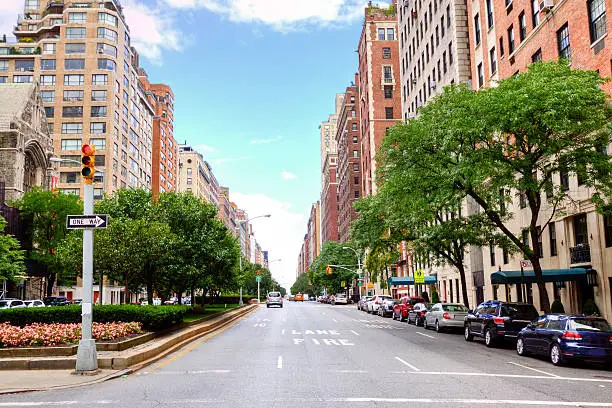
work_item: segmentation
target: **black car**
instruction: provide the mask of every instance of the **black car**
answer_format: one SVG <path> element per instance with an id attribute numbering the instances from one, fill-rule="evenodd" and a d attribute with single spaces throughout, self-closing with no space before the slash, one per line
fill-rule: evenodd
<path id="1" fill-rule="evenodd" d="M 464 330 L 464 336 L 466 341 L 472 341 L 475 336 L 483 337 L 487 346 L 490 347 L 494 346 L 497 341 L 504 339 L 514 339 L 518 337 L 519 332 L 534 320 L 538 318 L 538 312 L 532 304 L 524 303 L 512 303 L 495 300 L 482 303 L 465 317 Z"/>
<path id="2" fill-rule="evenodd" d="M 46 306 L 62 306 L 69 305 L 72 303 L 64 296 L 53 296 L 51 297 L 47 297 L 43 298 L 43 301 Z"/>

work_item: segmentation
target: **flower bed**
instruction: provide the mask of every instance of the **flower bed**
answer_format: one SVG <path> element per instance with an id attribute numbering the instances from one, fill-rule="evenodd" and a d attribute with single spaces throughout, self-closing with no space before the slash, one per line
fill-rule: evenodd
<path id="1" fill-rule="evenodd" d="M 15 326 L 5 323 L 0 323 L 0 348 L 18 347 L 49 346 L 78 343 L 81 337 L 81 324 L 42 324 L 36 323 L 23 327 Z M 124 323 L 120 322 L 104 323 L 94 323 L 92 327 L 92 335 L 94 339 L 101 340 L 113 340 L 137 334 L 142 333 L 142 324 L 138 322 Z"/>

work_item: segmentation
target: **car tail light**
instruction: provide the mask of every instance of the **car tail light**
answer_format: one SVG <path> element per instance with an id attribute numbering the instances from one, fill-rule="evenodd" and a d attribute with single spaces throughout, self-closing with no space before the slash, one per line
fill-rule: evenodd
<path id="1" fill-rule="evenodd" d="M 610 336 L 609 340 L 612 344 L 612 336 Z"/>
<path id="2" fill-rule="evenodd" d="M 505 323 L 505 319 L 502 317 L 494 317 L 493 320 L 496 324 L 503 324 Z"/>
<path id="3" fill-rule="evenodd" d="M 443 320 L 444 319 L 450 320 L 451 318 L 449 313 L 448 312 L 444 312 L 442 318 L 443 316 Z"/>
<path id="4" fill-rule="evenodd" d="M 582 340 L 582 336 L 578 333 L 575 332 L 565 331 L 562 336 L 562 339 L 567 340 Z"/>
<path id="5" fill-rule="evenodd" d="M 377 301 L 375 301 L 375 304 L 379 304 L 379 302 Z"/>

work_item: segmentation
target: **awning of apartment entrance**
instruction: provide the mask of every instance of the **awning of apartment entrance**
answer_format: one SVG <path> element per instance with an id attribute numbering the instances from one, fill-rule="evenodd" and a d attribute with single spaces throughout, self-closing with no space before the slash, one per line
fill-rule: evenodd
<path id="1" fill-rule="evenodd" d="M 543 282 L 560 282 L 584 280 L 587 280 L 587 269 L 583 268 L 572 268 L 568 269 L 560 269 L 542 270 Z M 491 284 L 521 284 L 522 282 L 527 283 L 536 283 L 535 271 L 531 270 L 524 270 L 524 278 L 521 278 L 521 270 L 517 271 L 498 271 L 491 274 Z"/>
<path id="2" fill-rule="evenodd" d="M 410 276 L 405 276 L 403 277 L 390 277 L 388 280 L 388 285 L 391 286 L 410 285 L 414 285 L 414 278 Z M 437 283 L 437 275 L 424 275 L 425 284 L 433 284 Z"/>

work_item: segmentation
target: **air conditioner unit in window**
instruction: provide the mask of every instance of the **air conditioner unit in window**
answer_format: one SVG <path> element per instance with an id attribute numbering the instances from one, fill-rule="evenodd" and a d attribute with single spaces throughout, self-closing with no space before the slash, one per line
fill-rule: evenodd
<path id="1" fill-rule="evenodd" d="M 436 81 L 431 81 L 430 86 L 431 89 L 436 89 Z"/>
<path id="2" fill-rule="evenodd" d="M 540 11 L 543 12 L 547 12 L 551 10 L 554 6 L 554 0 L 541 0 L 539 6 Z"/>
<path id="3" fill-rule="evenodd" d="M 416 18 L 418 14 L 417 15 L 417 11 L 413 10 L 412 11 L 411 13 L 413 18 Z"/>
<path id="4" fill-rule="evenodd" d="M 412 84 L 415 85 L 417 84 L 417 80 L 416 79 L 412 79 Z"/>

